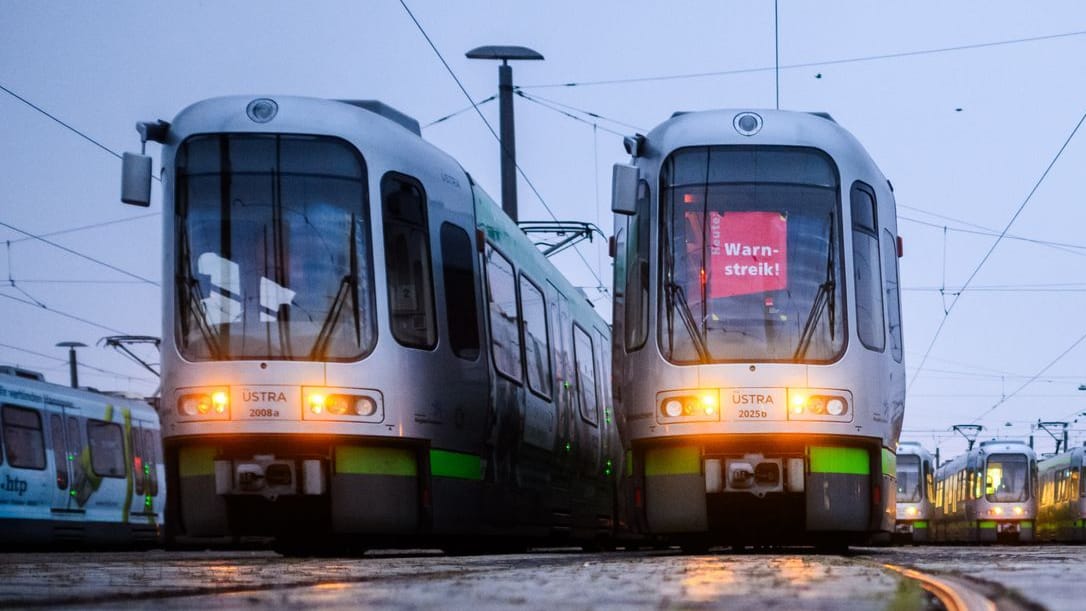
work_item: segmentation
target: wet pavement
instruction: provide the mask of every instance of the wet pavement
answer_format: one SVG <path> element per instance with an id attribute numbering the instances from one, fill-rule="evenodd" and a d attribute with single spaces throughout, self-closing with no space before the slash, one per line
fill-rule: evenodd
<path id="1" fill-rule="evenodd" d="M 447 556 L 437 552 L 373 553 L 353 558 L 289 558 L 265 551 L 175 551 L 0 554 L 0 607 L 121 608 L 312 608 L 471 609 L 475 611 L 512 608 L 545 609 L 887 609 L 900 610 L 932 608 L 932 598 L 914 583 L 885 568 L 887 564 L 909 567 L 969 584 L 996 600 L 1000 609 L 1078 609 L 1086 606 L 1086 548 L 1071 546 L 941 547 L 861 548 L 841 557 L 791 549 L 741 553 L 723 552 L 684 556 L 676 550 L 583 554 L 567 550 L 492 556 Z"/>

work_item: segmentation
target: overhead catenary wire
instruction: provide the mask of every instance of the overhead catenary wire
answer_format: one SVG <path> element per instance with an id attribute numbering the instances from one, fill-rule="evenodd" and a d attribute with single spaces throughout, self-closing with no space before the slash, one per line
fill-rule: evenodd
<path id="1" fill-rule="evenodd" d="M 422 129 L 425 129 L 455 117 L 466 112 L 473 110 L 477 106 L 481 106 L 497 99 L 497 93 L 472 105 L 463 108 L 438 118 L 422 126 Z"/>
<path id="2" fill-rule="evenodd" d="M 36 299 L 30 301 L 6 294 L 0 292 L 0 297 L 6 298 L 17 302 L 50 312 L 54 314 L 93 326 L 110 332 L 119 335 L 129 335 L 131 333 L 101 324 L 79 316 L 55 309 L 43 303 Z"/>
<path id="3" fill-rule="evenodd" d="M 59 244 L 40 236 L 24 230 L 7 223 L 0 221 L 0 226 L 2 226 L 44 243 L 71 254 L 102 266 L 132 278 L 157 287 L 161 284 L 156 281 L 128 271 L 116 266 Z"/>
<path id="4" fill-rule="evenodd" d="M 86 225 L 43 233 L 32 236 L 19 238 L 7 241 L 11 244 L 15 244 L 25 241 L 71 233 L 79 232 L 119 224 L 140 220 L 148 218 L 161 216 L 160 212 L 154 212 L 145 214 Z"/>
<path id="5" fill-rule="evenodd" d="M 1065 357 L 1086 340 L 1086 332 L 1067 348 L 1047 364 L 1033 376 L 1021 385 L 1015 390 L 1002 398 L 970 422 L 976 423 L 1012 398 L 1039 378 L 1053 366 Z"/>
<path id="6" fill-rule="evenodd" d="M 627 135 L 620 132 L 600 125 L 596 123 L 575 115 L 569 112 L 551 105 L 525 93 L 518 91 L 517 95 L 528 101 L 578 122 L 583 123 L 597 129 L 604 131 L 621 138 Z"/>
<path id="7" fill-rule="evenodd" d="M 876 61 L 962 51 L 1001 46 L 1045 41 L 1086 35 L 1086 30 L 1055 34 L 936 48 L 844 58 L 780 65 L 779 69 L 793 69 Z M 685 73 L 587 81 L 522 85 L 527 89 L 609 85 L 702 78 L 774 71 L 778 66 L 763 66 L 759 67 L 692 73 Z"/>
<path id="8" fill-rule="evenodd" d="M 0 83 L 0 89 L 11 96 L 33 109 L 103 150 L 118 159 L 124 159 L 121 154 L 111 149 L 97 140 L 66 122 L 3 85 Z M 152 174 L 152 178 L 160 181 L 159 177 Z"/>
<path id="9" fill-rule="evenodd" d="M 1086 256 L 1086 245 L 1051 241 L 1008 234 L 1004 236 L 1004 240 L 1020 241 L 1048 247 L 1081 256 Z M 897 215 L 898 219 L 946 231 L 992 237 L 998 236 L 1000 232 L 986 228 L 978 229 L 966 229 L 947 226 L 929 222 L 905 216 Z"/>
<path id="10" fill-rule="evenodd" d="M 158 382 L 150 378 L 141 377 L 89 365 L 84 362 L 80 361 L 80 367 L 101 373 L 106 374 L 119 379 L 134 380 L 149 382 Z M 13 345 L 4 343 L 0 343 L 0 348 L 4 348 L 20 352 L 63 363 L 69 363 L 68 359 L 55 356 Z"/>
<path id="11" fill-rule="evenodd" d="M 493 137 L 497 140 L 500 146 L 504 146 L 496 131 L 482 113 L 477 104 L 471 96 L 413 13 L 404 0 L 400 0 L 400 4 L 457 85 L 468 100 Z M 557 221 L 558 219 L 537 188 L 518 163 L 515 167 L 517 171 L 553 220 Z M 588 261 L 578 247 L 574 244 L 573 249 L 589 271 L 594 276 L 598 283 L 598 289 L 605 293 L 609 292 L 601 277 Z"/>
<path id="12" fill-rule="evenodd" d="M 1078 132 L 1086 118 L 1086 113 L 1084 113 L 1071 131 L 1021 204 L 1017 209 L 986 253 L 978 263 L 962 286 L 962 291 L 954 297 L 941 320 L 933 336 L 915 373 L 911 378 L 908 387 L 910 391 L 922 372 L 925 362 L 933 349 L 952 311 L 966 289 L 983 267 L 1016 220 L 1023 211 Z"/>

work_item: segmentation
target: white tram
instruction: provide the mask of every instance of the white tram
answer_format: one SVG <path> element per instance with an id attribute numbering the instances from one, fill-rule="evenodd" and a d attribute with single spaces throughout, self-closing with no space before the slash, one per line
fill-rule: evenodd
<path id="1" fill-rule="evenodd" d="M 631 163 L 616 165 L 613 206 L 616 213 L 614 343 L 616 409 L 624 414 L 632 468 L 629 488 L 630 510 L 644 532 L 662 535 L 693 549 L 719 543 L 809 542 L 836 547 L 894 530 L 895 454 L 904 411 L 905 380 L 897 262 L 900 252 L 892 187 L 856 139 L 826 115 L 775 111 L 720 110 L 676 114 L 646 135 L 626 139 Z"/>
<path id="2" fill-rule="evenodd" d="M 933 456 L 921 444 L 914 442 L 901 442 L 896 453 L 896 514 L 895 537 L 903 541 L 917 543 L 928 542 L 930 538 L 933 512 L 935 461 Z"/>
<path id="3" fill-rule="evenodd" d="M 154 410 L 145 402 L 107 394 L 46 383 L 41 374 L 11 367 L 0 368 L 0 548 L 158 545 L 165 502 L 164 474 L 159 419 Z"/>
<path id="4" fill-rule="evenodd" d="M 1037 512 L 1037 498 L 1038 464 L 1032 448 L 1020 440 L 990 440 L 982 442 L 970 450 L 939 467 L 936 474 L 932 539 L 940 541 L 994 542 L 998 541 L 1031 542 L 1035 540 Z"/>
<path id="5" fill-rule="evenodd" d="M 578 290 L 567 281 L 454 160 L 420 138 L 418 122 L 380 103 L 278 96 L 216 98 L 195 103 L 170 122 L 138 124 L 143 138 L 160 142 L 165 224 L 162 416 L 171 499 L 167 516 L 171 537 L 271 535 L 288 547 L 308 542 L 353 541 L 358 545 L 416 545 L 422 540 L 452 547 L 546 539 L 592 542 L 613 532 L 616 480 L 622 453 L 610 400 L 609 328 Z M 146 204 L 150 181 L 150 158 L 127 155 L 124 201 Z"/>

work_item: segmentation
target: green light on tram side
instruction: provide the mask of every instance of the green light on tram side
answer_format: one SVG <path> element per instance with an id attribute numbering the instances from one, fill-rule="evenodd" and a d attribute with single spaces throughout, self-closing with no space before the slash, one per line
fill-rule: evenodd
<path id="1" fill-rule="evenodd" d="M 566 441 L 564 448 L 567 453 L 569 453 L 571 450 L 571 442 Z"/>
<path id="2" fill-rule="evenodd" d="M 612 474 L 613 470 L 613 466 L 611 458 L 606 460 L 606 465 L 604 471 L 604 472 L 606 476 L 610 476 Z"/>
<path id="3" fill-rule="evenodd" d="M 71 490 L 69 494 L 70 494 L 71 497 L 75 497 L 76 496 L 76 492 L 75 490 Z"/>

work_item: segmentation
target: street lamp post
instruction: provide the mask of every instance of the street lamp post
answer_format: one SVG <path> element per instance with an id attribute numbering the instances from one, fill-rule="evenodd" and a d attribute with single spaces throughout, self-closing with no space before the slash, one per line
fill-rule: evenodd
<path id="1" fill-rule="evenodd" d="M 68 342 L 61 342 L 56 344 L 57 347 L 65 347 L 69 348 L 69 359 L 70 383 L 72 388 L 78 388 L 77 362 L 76 355 L 76 348 L 86 347 L 86 345 L 79 342 L 70 341 Z"/>
<path id="2" fill-rule="evenodd" d="M 508 65 L 508 60 L 543 60 L 543 56 L 532 49 L 518 46 L 482 46 L 468 51 L 465 56 L 471 59 L 481 59 L 502 60 L 499 69 L 499 99 L 502 197 L 502 208 L 514 222 L 518 221 L 516 183 L 515 141 L 512 68 Z"/>

